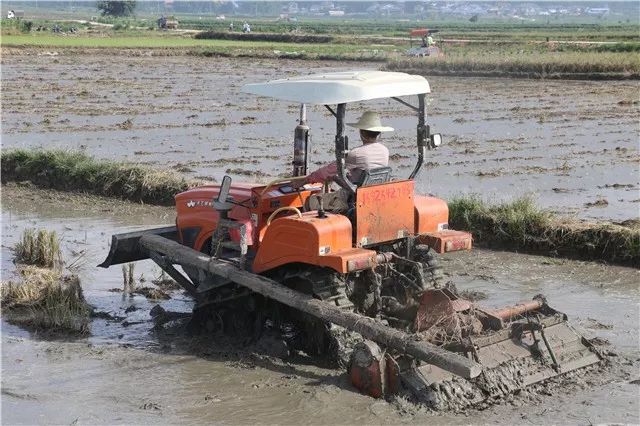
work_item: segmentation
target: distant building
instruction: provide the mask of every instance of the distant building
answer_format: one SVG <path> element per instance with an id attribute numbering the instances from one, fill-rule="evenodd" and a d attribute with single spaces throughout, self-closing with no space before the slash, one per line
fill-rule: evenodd
<path id="1" fill-rule="evenodd" d="M 588 8 L 586 12 L 589 15 L 593 15 L 600 16 L 609 14 L 610 10 L 608 7 L 603 7 L 601 8 Z"/>

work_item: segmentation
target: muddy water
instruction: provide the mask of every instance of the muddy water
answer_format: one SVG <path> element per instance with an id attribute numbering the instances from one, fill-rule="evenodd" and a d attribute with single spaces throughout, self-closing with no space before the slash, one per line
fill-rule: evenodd
<path id="1" fill-rule="evenodd" d="M 107 252 L 110 234 L 172 222 L 171 209 L 133 205 L 109 200 L 11 187 L 2 187 L 2 279 L 12 276 L 11 248 L 25 227 L 36 226 L 59 230 L 68 261 L 84 251 L 84 264 L 79 270 L 87 300 L 98 309 L 140 323 L 124 327 L 125 321 L 94 320 L 90 337 L 72 341 L 50 341 L 2 321 L 2 424 L 62 423 L 122 424 L 139 423 L 216 423 L 267 424 L 276 423 L 349 424 L 430 423 L 444 424 L 495 423 L 639 423 L 639 386 L 629 382 L 640 378 L 638 327 L 640 295 L 638 270 L 579 262 L 480 250 L 447 258 L 444 262 L 450 278 L 460 289 L 486 292 L 489 298 L 481 303 L 497 307 L 544 293 L 556 308 L 568 313 L 572 324 L 590 336 L 611 341 L 610 349 L 618 354 L 611 376 L 602 387 L 576 387 L 531 399 L 517 398 L 508 403 L 482 411 L 471 410 L 463 414 L 431 414 L 409 406 L 377 401 L 355 393 L 341 371 L 318 367 L 308 360 L 282 361 L 268 351 L 243 351 L 242 345 L 227 346 L 214 336 L 194 339 L 181 335 L 152 334 L 149 310 L 154 304 L 141 297 L 128 298 L 108 290 L 121 287 L 121 272 L 117 267 L 106 270 L 95 268 Z M 175 291 L 170 301 L 160 302 L 166 309 L 188 312 L 190 299 Z M 158 270 L 143 262 L 136 267 L 136 276 L 154 277 Z M 124 312 L 131 305 L 139 309 L 131 313 Z"/>
<path id="2" fill-rule="evenodd" d="M 297 118 L 297 106 L 241 93 L 242 84 L 293 75 L 351 69 L 373 68 L 373 64 L 180 57 L 132 57 L 101 55 L 30 55 L 2 57 L 2 140 L 4 147 L 33 147 L 82 149 L 99 157 L 156 164 L 196 176 L 220 178 L 226 173 L 244 180 L 266 180 L 290 171 L 293 129 Z M 418 190 L 447 197 L 464 193 L 478 193 L 495 201 L 531 193 L 546 207 L 587 218 L 624 219 L 637 218 L 639 205 L 638 104 L 639 82 L 591 82 L 429 77 L 433 92 L 429 101 L 429 119 L 433 129 L 445 135 L 445 146 L 428 154 L 429 165 L 418 180 Z M 409 175 L 415 160 L 415 119 L 405 107 L 393 101 L 367 103 L 367 108 L 376 108 L 397 131 L 385 137 L 392 153 L 393 172 L 398 176 Z M 335 122 L 323 107 L 314 107 L 308 113 L 314 139 L 310 157 L 313 168 L 330 160 Z M 351 105 L 347 121 L 355 121 L 366 105 Z"/>

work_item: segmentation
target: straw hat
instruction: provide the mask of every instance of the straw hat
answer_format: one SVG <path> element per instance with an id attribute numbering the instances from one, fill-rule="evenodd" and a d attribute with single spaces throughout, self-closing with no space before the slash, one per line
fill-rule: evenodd
<path id="1" fill-rule="evenodd" d="M 365 111 L 357 123 L 347 123 L 348 126 L 358 129 L 376 132 L 386 132 L 393 131 L 394 128 L 386 126 L 382 126 L 381 121 L 379 116 L 376 112 L 370 111 Z"/>

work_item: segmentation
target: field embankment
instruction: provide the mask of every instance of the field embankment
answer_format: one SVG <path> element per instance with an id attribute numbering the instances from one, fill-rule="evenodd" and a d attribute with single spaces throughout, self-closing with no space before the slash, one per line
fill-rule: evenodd
<path id="1" fill-rule="evenodd" d="M 477 242 L 488 247 L 577 258 L 598 260 L 640 267 L 640 226 L 636 223 L 628 225 L 579 221 L 554 215 L 540 209 L 529 199 L 522 199 L 506 204 L 490 205 L 475 197 L 453 199 L 450 203 L 450 223 L 453 228 L 472 231 Z M 65 191 L 73 191 L 120 198 L 136 202 L 165 205 L 171 205 L 175 194 L 198 184 L 171 172 L 159 172 L 147 167 L 114 163 L 95 159 L 82 153 L 58 151 L 40 151 L 12 150 L 1 154 L 2 181 L 29 181 L 36 186 Z"/>
<path id="2" fill-rule="evenodd" d="M 633 53 L 584 51 L 586 52 L 533 52 L 526 54 L 502 54 L 498 52 L 459 54 L 453 53 L 443 58 L 396 58 L 389 61 L 385 64 L 384 69 L 392 71 L 399 71 L 413 74 L 432 75 L 482 76 L 491 77 L 575 79 L 587 79 L 591 80 L 610 79 L 640 79 L 640 55 Z"/>
<path id="3" fill-rule="evenodd" d="M 450 226 L 455 229 L 467 230 L 473 233 L 476 241 L 487 247 L 583 259 L 592 259 L 640 267 L 640 222 L 634 220 L 624 224 L 598 223 L 577 220 L 552 214 L 539 208 L 530 198 L 522 198 L 511 202 L 491 205 L 485 202 L 479 197 L 467 196 L 453 199 L 449 202 L 450 214 Z"/>
<path id="4" fill-rule="evenodd" d="M 640 41 L 637 23 L 613 23 L 561 22 L 556 23 L 512 22 L 484 22 L 471 23 L 467 21 L 440 20 L 436 23 L 420 23 L 408 20 L 325 19 L 302 18 L 294 22 L 278 21 L 257 18 L 250 20 L 252 31 L 258 33 L 293 33 L 344 36 L 408 37 L 410 31 L 423 26 L 440 30 L 439 36 L 446 38 L 481 40 L 493 39 L 504 40 L 577 40 L 600 41 Z M 229 21 L 194 19 L 196 18 L 181 17 L 180 22 L 181 28 L 217 32 L 228 32 Z"/>
<path id="5" fill-rule="evenodd" d="M 1 153 L 1 164 L 2 182 L 12 181 L 19 182 L 28 181 L 39 187 L 65 191 L 83 192 L 101 196 L 116 197 L 136 202 L 163 205 L 172 205 L 174 195 L 196 185 L 198 181 L 189 181 L 174 172 L 166 171 L 159 171 L 139 165 L 118 164 L 113 162 L 97 160 L 83 153 L 57 150 L 45 151 L 14 150 Z"/>
<path id="6" fill-rule="evenodd" d="M 194 35 L 194 39 L 200 39 L 204 40 L 208 39 L 219 40 L 233 40 L 256 41 L 284 42 L 301 43 L 329 43 L 335 40 L 334 38 L 328 35 L 302 34 L 290 34 L 286 33 L 282 34 L 274 33 L 245 33 L 227 32 L 205 31 Z"/>
<path id="7" fill-rule="evenodd" d="M 1 38 L 2 55 L 29 55 L 50 54 L 77 55 L 98 54 L 136 56 L 187 56 L 220 57 L 266 59 L 277 58 L 309 60 L 338 60 L 380 62 L 387 60 L 396 48 L 392 46 L 380 47 L 371 47 L 358 44 L 315 42 L 298 43 L 290 40 L 291 36 L 286 37 L 287 41 L 266 41 L 259 38 L 255 40 L 219 39 L 198 39 L 190 37 L 142 36 L 127 35 L 103 38 L 82 36 L 65 38 L 47 35 L 40 36 L 6 35 Z"/>

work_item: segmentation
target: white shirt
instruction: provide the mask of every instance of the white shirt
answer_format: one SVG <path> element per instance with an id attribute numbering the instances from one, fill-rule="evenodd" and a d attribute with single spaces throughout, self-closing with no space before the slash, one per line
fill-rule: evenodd
<path id="1" fill-rule="evenodd" d="M 381 167 L 387 167 L 389 162 L 389 151 L 382 143 L 378 142 L 370 143 L 351 149 L 348 154 L 345 161 L 347 170 L 349 172 L 349 177 L 352 182 L 359 182 L 363 170 L 369 170 Z"/>

